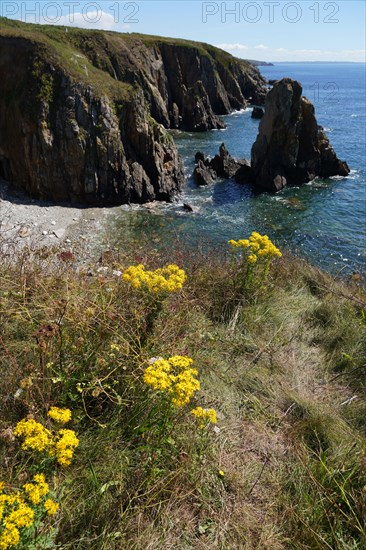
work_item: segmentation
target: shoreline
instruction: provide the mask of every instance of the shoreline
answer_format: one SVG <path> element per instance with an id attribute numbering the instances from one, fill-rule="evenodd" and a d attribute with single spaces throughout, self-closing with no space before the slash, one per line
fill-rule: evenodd
<path id="1" fill-rule="evenodd" d="M 88 256 L 96 246 L 96 242 L 100 239 L 108 213 L 108 209 L 82 205 L 75 205 L 68 203 L 55 203 L 45 200 L 33 199 L 21 190 L 13 187 L 6 181 L 0 178 L 0 248 L 3 254 L 10 255 L 25 248 L 29 250 L 35 250 L 45 247 L 59 246 L 73 252 L 77 252 L 83 256 Z"/>
<path id="2" fill-rule="evenodd" d="M 22 250 L 34 251 L 43 248 L 57 247 L 62 251 L 69 251 L 78 255 L 82 264 L 91 259 L 92 254 L 101 252 L 109 246 L 103 241 L 109 238 L 105 231 L 110 217 L 118 211 L 123 211 L 133 210 L 137 207 L 143 211 L 151 213 L 158 212 L 160 207 L 169 203 L 154 201 L 143 204 L 121 205 L 100 207 L 69 203 L 54 203 L 49 200 L 32 199 L 23 191 L 14 187 L 8 182 L 0 177 L 0 252 L 4 255 L 9 256 Z M 177 202 L 185 212 L 184 200 Z"/>

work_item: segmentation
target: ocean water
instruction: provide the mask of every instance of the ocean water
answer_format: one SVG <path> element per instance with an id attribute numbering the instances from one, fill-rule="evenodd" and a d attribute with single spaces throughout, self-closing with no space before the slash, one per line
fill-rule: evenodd
<path id="1" fill-rule="evenodd" d="M 209 246 L 226 245 L 228 239 L 244 238 L 254 230 L 267 234 L 277 245 L 301 256 L 332 273 L 346 273 L 366 270 L 366 117 L 365 64 L 329 63 L 279 63 L 274 66 L 260 67 L 262 74 L 269 79 L 277 79 L 288 76 L 302 82 L 303 92 L 314 104 L 318 123 L 323 126 L 339 158 L 346 160 L 352 171 L 347 178 L 317 179 L 305 185 L 287 188 L 276 194 L 258 193 L 249 186 L 222 179 L 211 186 L 197 187 L 193 181 L 194 155 L 199 150 L 211 156 L 217 153 L 220 145 L 223 141 L 232 155 L 239 158 L 250 158 L 251 145 L 256 139 L 259 121 L 251 119 L 251 108 L 223 117 L 227 125 L 227 129 L 202 133 L 175 133 L 174 137 L 184 161 L 186 180 L 186 186 L 177 203 L 160 206 L 148 212 L 142 207 L 122 208 L 117 211 L 116 220 L 121 229 L 127 229 L 137 237 L 141 231 L 148 232 L 154 242 L 173 242 L 178 239 L 193 247 L 200 245 Z M 184 212 L 182 208 L 183 201 L 194 207 L 195 213 Z"/>

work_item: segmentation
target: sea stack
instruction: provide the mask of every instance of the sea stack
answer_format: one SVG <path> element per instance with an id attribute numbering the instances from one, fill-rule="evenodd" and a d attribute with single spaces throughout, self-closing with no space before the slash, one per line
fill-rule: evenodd
<path id="1" fill-rule="evenodd" d="M 302 87 L 300 83 L 288 77 L 274 83 L 273 88 L 268 92 L 265 103 L 265 112 L 259 126 L 259 132 L 251 152 L 251 163 L 255 184 L 271 191 L 278 191 L 288 185 L 296 185 L 310 181 L 317 176 L 323 178 L 339 175 L 344 176 L 348 175 L 350 170 L 346 162 L 339 160 L 322 128 L 317 124 L 314 107 L 306 97 L 302 97 Z"/>

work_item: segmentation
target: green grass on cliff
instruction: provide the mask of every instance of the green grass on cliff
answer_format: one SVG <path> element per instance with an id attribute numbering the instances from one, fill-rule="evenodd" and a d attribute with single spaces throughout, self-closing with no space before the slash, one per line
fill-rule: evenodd
<path id="1" fill-rule="evenodd" d="M 196 50 L 200 55 L 212 58 L 216 62 L 227 68 L 234 62 L 241 65 L 250 71 L 256 70 L 251 64 L 243 60 L 237 59 L 230 54 L 212 46 L 204 43 L 180 39 L 146 35 L 135 33 L 118 33 L 110 31 L 94 30 L 86 30 L 72 27 L 30 24 L 0 17 L 0 37 L 23 38 L 39 46 L 39 56 L 46 61 L 62 65 L 76 80 L 95 86 L 95 92 L 106 93 L 117 99 L 124 100 L 129 98 L 133 92 L 133 87 L 127 83 L 115 78 L 114 68 L 110 61 L 113 56 L 117 57 L 123 52 L 129 52 L 124 61 L 132 71 L 139 68 L 139 55 L 144 56 L 148 54 L 145 49 L 164 44 Z"/>
<path id="2" fill-rule="evenodd" d="M 106 40 L 104 31 L 88 31 L 70 28 L 67 33 L 65 27 L 28 24 L 0 17 L 0 38 L 21 38 L 26 40 L 36 48 L 38 61 L 43 63 L 59 65 L 73 78 L 78 82 L 93 86 L 95 94 L 106 94 L 120 101 L 128 100 L 133 92 L 133 88 L 127 83 L 116 80 L 106 71 L 96 66 L 81 48 L 80 43 L 87 43 L 89 50 L 98 57 L 99 53 L 106 55 L 102 47 Z"/>
<path id="3" fill-rule="evenodd" d="M 365 549 L 366 434 L 365 413 L 366 292 L 359 281 L 338 282 L 302 261 L 285 255 L 273 264 L 267 283 L 248 286 L 236 283 L 238 274 L 226 251 L 188 253 L 183 246 L 157 253 L 147 242 L 126 242 L 124 249 L 108 251 L 84 269 L 77 269 L 77 257 L 70 253 L 47 249 L 15 258 L 3 257 L 0 263 L 1 446 L 0 450 L 1 478 L 12 489 L 18 488 L 36 468 L 48 469 L 44 459 L 21 449 L 12 429 L 24 417 L 47 423 L 46 413 L 51 405 L 70 408 L 74 414 L 71 426 L 77 433 L 80 441 L 71 466 L 52 470 L 51 483 L 61 510 L 42 524 L 37 535 L 42 542 L 32 546 L 29 537 L 24 548 L 100 549 L 271 549 Z M 191 404 L 176 410 L 169 407 L 163 395 L 148 388 L 142 378 L 152 356 L 168 358 L 177 355 L 192 357 L 202 387 L 191 403 L 217 410 L 217 426 L 200 429 L 190 413 Z M 182 290 L 157 301 L 137 289 L 131 289 L 118 274 L 130 265 L 143 264 L 151 270 L 173 262 L 186 270 L 187 279 Z"/>

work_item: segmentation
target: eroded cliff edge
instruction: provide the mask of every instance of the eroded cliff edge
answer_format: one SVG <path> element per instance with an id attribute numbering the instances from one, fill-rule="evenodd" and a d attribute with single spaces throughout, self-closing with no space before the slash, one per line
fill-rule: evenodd
<path id="1" fill-rule="evenodd" d="M 71 200 L 101 204 L 169 200 L 183 186 L 184 178 L 181 160 L 167 128 L 176 128 L 196 131 L 222 127 L 219 115 L 245 106 L 248 100 L 261 104 L 265 96 L 264 81 L 255 67 L 211 46 L 205 44 L 138 35 L 124 35 L 110 32 L 28 25 L 0 18 L 0 175 L 35 196 L 57 200 Z"/>

